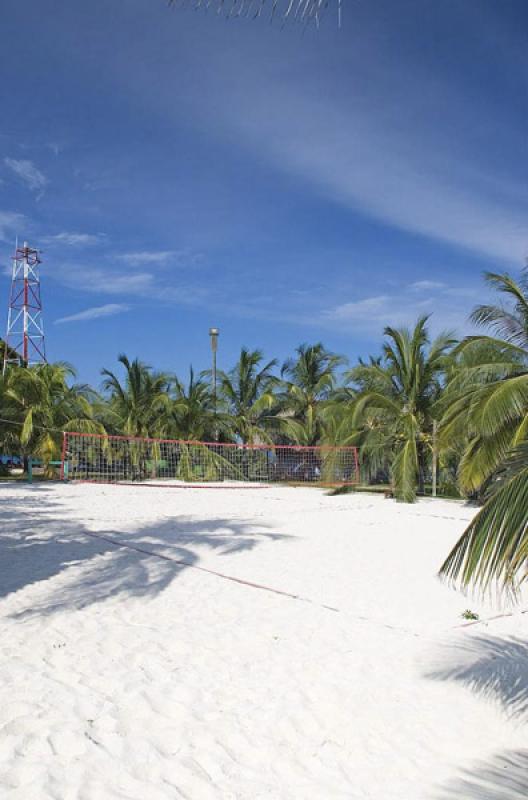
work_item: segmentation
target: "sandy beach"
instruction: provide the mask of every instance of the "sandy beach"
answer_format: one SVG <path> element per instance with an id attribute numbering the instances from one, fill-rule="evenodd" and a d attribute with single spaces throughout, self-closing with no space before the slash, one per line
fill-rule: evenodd
<path id="1" fill-rule="evenodd" d="M 210 491 L 136 487 L 42 484 L 29 485 L 0 485 L 0 604 L 2 648 L 0 670 L 0 795 L 15 800 L 317 800 L 325 798 L 387 800 L 516 800 L 528 794 L 526 735 L 528 699 L 528 618 L 521 603 L 510 616 L 493 619 L 498 608 L 464 596 L 437 581 L 437 568 L 475 511 L 457 502 L 424 500 L 410 507 L 374 495 L 327 496 L 322 490 L 277 488 Z M 480 624 L 465 626 L 461 614 L 467 607 L 482 617 Z"/>

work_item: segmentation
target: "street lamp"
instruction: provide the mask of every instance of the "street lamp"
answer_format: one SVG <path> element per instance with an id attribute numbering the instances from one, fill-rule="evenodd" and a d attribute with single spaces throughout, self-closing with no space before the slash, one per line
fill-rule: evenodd
<path id="1" fill-rule="evenodd" d="M 215 327 L 211 327 L 209 330 L 211 344 L 212 358 L 212 390 L 215 414 L 216 413 L 217 397 L 217 355 L 218 343 L 219 329 Z"/>

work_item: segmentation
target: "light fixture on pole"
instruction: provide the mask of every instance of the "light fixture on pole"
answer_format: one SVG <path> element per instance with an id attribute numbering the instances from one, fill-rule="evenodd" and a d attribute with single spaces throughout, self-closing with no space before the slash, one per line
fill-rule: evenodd
<path id="1" fill-rule="evenodd" d="M 215 413 L 216 413 L 217 395 L 217 355 L 218 343 L 219 329 L 215 327 L 211 327 L 209 330 L 211 344 L 212 358 L 212 390 Z"/>

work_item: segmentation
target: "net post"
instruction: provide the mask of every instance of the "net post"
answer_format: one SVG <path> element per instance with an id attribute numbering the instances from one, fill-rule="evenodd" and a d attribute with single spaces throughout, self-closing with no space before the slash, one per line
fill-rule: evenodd
<path id="1" fill-rule="evenodd" d="M 355 468 L 356 478 L 356 482 L 358 486 L 360 483 L 360 474 L 359 461 L 358 450 L 355 446 L 354 451 Z"/>
<path id="2" fill-rule="evenodd" d="M 68 470 L 66 462 L 67 435 L 67 432 L 63 431 L 63 436 L 61 456 L 60 481 L 66 481 L 67 479 Z"/>

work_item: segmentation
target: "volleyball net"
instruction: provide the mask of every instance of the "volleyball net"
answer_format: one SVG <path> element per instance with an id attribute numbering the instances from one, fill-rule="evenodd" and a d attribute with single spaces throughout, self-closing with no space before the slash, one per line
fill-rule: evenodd
<path id="1" fill-rule="evenodd" d="M 335 487 L 359 483 L 359 461 L 357 448 L 322 446 L 309 447 L 288 445 L 215 443 L 64 432 L 61 474 L 63 480 L 104 483 L 174 486 L 232 487 L 271 484 L 306 484 Z"/>

